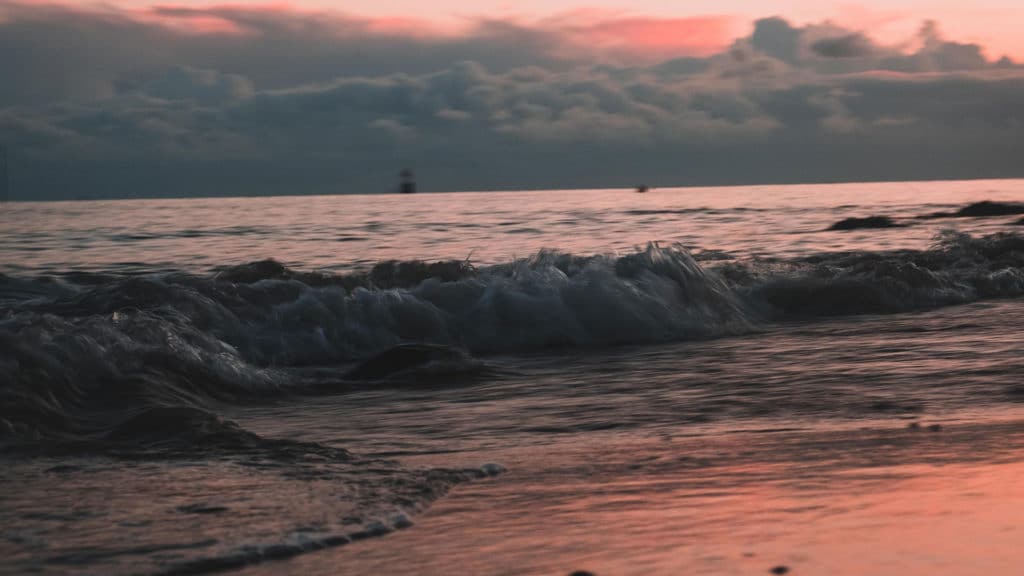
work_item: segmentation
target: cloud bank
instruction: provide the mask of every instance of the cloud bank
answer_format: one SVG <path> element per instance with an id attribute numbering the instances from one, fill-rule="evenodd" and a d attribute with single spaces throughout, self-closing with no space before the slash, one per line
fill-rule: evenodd
<path id="1" fill-rule="evenodd" d="M 415 166 L 424 188 L 436 190 L 511 188 L 711 184 L 1021 176 L 1024 69 L 1007 58 L 991 59 L 980 46 L 946 40 L 930 21 L 902 46 L 879 45 L 868 34 L 831 23 L 796 27 L 782 18 L 759 19 L 752 30 L 736 32 L 737 21 L 724 16 L 658 20 L 584 12 L 533 23 L 479 20 L 460 30 L 439 30 L 416 20 L 377 20 L 327 13 L 229 7 L 200 9 L 167 7 L 138 12 L 14 4 L 0 8 L 0 104 L 0 140 L 12 149 L 14 190 L 21 199 L 205 195 L 376 192 L 392 190 L 399 167 Z"/>

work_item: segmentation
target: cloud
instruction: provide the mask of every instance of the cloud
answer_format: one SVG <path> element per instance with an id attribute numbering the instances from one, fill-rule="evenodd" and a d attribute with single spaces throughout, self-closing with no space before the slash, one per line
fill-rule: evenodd
<path id="1" fill-rule="evenodd" d="M 458 33 L 442 33 L 413 21 L 398 22 L 328 13 L 234 7 L 200 9 L 165 7 L 142 12 L 88 10 L 72 7 L 11 4 L 6 21 L 0 22 L 0 70 L 6 82 L 0 83 L 0 105 L 45 103 L 74 99 L 98 99 L 112 96 L 125 77 L 176 67 L 215 71 L 246 78 L 258 89 L 281 89 L 348 76 L 372 76 L 399 72 L 420 73 L 440 70 L 460 60 L 474 60 L 494 69 L 507 69 L 542 62 L 554 65 L 559 59 L 550 55 L 560 43 L 555 32 L 528 28 L 507 22 L 481 21 Z"/>
<path id="2" fill-rule="evenodd" d="M 0 86 L 0 139 L 12 145 L 17 188 L 40 198 L 72 194 L 141 195 L 379 191 L 392 189 L 398 167 L 415 166 L 425 189 L 634 185 L 637 180 L 659 185 L 1019 175 L 1020 132 L 1024 114 L 1024 71 L 1012 61 L 989 62 L 979 46 L 946 41 L 932 24 L 923 26 L 911 51 L 880 45 L 864 34 L 829 23 L 797 27 L 778 17 L 759 21 L 750 33 L 705 56 L 693 53 L 705 40 L 660 40 L 657 32 L 685 31 L 692 23 L 626 19 L 613 24 L 605 15 L 546 21 L 533 27 L 505 21 L 482 21 L 458 32 L 421 29 L 415 21 L 381 22 L 358 18 L 224 8 L 204 10 L 164 8 L 144 16 L 27 7 L 0 25 L 0 72 L 19 81 Z M 639 48 L 674 46 L 687 55 L 653 63 L 634 56 Z M 231 22 L 230 28 L 178 29 L 193 20 Z M 583 38 L 598 39 L 595 57 L 571 50 Z M 48 40 L 71 29 L 80 34 L 66 45 Z M 54 62 L 67 62 L 63 74 L 51 70 Z M 554 32 L 572 30 L 567 40 Z"/>
<path id="3" fill-rule="evenodd" d="M 822 38 L 811 43 L 810 48 L 813 53 L 824 58 L 863 58 L 871 56 L 875 49 L 873 43 L 863 34 L 855 32 L 834 37 Z"/>
<path id="4" fill-rule="evenodd" d="M 680 19 L 630 18 L 590 15 L 584 19 L 564 17 L 532 23 L 490 19 L 470 20 L 460 29 L 444 29 L 417 19 L 367 18 L 331 12 L 234 5 L 200 8 L 165 6 L 139 11 L 100 10 L 58 5 L 10 4 L 6 21 L 0 22 L 0 71 L 13 80 L 0 85 L 0 105 L 110 96 L 125 74 L 175 66 L 218 71 L 247 78 L 258 88 L 273 89 L 325 81 L 344 76 L 432 72 L 466 59 L 479 62 L 491 69 L 503 70 L 535 64 L 563 68 L 598 58 L 610 62 L 684 55 L 705 55 L 729 43 L 738 21 L 724 17 Z"/>
<path id="5" fill-rule="evenodd" d="M 172 101 L 188 100 L 211 105 L 222 104 L 252 96 L 256 93 L 253 84 L 249 79 L 235 74 L 226 74 L 213 70 L 198 69 L 186 66 L 173 66 L 155 73 L 151 72 L 141 72 L 134 75 L 127 75 L 115 83 L 115 92 L 119 94 L 136 94 L 152 98 Z"/>
<path id="6" fill-rule="evenodd" d="M 782 61 L 792 63 L 799 59 L 801 48 L 801 31 L 793 26 L 787 21 L 779 17 L 760 19 L 755 24 L 755 29 L 749 40 L 750 45 L 757 51 Z"/>
<path id="7" fill-rule="evenodd" d="M 562 17 L 547 23 L 544 28 L 565 43 L 565 49 L 569 51 L 587 51 L 592 55 L 599 50 L 607 55 L 622 54 L 647 59 L 662 59 L 683 55 L 708 56 L 724 48 L 735 36 L 740 27 L 739 19 L 726 16 L 712 16 L 683 18 L 615 17 L 599 14 L 595 17 Z"/>

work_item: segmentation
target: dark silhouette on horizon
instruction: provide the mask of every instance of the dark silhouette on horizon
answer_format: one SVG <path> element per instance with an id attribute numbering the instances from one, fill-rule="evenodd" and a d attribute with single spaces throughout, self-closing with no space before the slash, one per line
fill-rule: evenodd
<path id="1" fill-rule="evenodd" d="M 417 191 L 414 173 L 411 169 L 406 168 L 401 171 L 400 176 L 401 181 L 400 184 L 400 193 L 407 194 L 411 194 Z"/>
<path id="2" fill-rule="evenodd" d="M 9 200 L 10 194 L 10 184 L 8 164 L 8 154 L 6 145 L 0 144 L 0 202 L 5 202 Z"/>

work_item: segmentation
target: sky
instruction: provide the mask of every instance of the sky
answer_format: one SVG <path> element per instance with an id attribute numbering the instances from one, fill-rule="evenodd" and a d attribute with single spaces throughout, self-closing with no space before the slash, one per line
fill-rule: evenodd
<path id="1" fill-rule="evenodd" d="M 400 168 L 412 167 L 425 190 L 463 190 L 698 185 L 1005 177 L 1023 176 L 1024 66 L 1024 11 L 1008 0 L 981 0 L 972 4 L 913 0 L 848 3 L 734 0 L 675 2 L 652 0 L 524 1 L 302 0 L 286 3 L 113 0 L 104 3 L 0 1 L 0 142 L 9 148 L 15 199 L 393 192 Z"/>

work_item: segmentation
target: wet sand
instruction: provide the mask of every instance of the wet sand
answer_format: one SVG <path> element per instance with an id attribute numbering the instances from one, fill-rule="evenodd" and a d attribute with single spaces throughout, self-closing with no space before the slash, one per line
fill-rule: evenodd
<path id="1" fill-rule="evenodd" d="M 1024 561 L 1024 548 L 1019 546 L 1024 515 L 1024 463 L 1018 458 L 1024 442 L 1024 422 L 1011 420 L 983 424 L 969 421 L 946 421 L 935 431 L 926 420 L 917 428 L 897 420 L 848 429 L 727 431 L 662 430 L 640 434 L 606 433 L 563 439 L 545 446 L 510 447 L 491 454 L 510 469 L 498 478 L 460 487 L 415 520 L 417 525 L 395 534 L 293 559 L 252 567 L 244 574 L 564 574 L 583 569 L 599 575 L 644 574 L 769 574 L 774 567 L 785 566 L 791 574 L 875 575 L 920 574 L 1017 574 Z"/>

